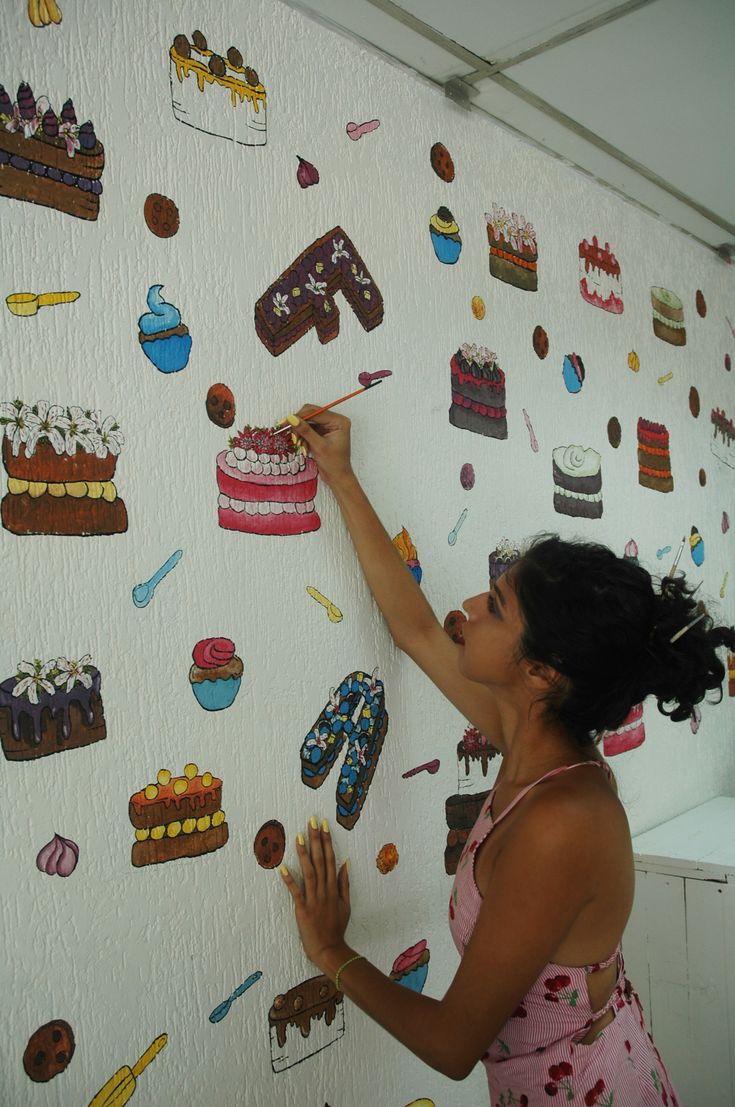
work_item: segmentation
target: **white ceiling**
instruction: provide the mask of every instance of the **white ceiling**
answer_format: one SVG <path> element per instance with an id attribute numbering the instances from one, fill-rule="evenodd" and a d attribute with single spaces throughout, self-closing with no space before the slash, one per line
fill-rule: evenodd
<path id="1" fill-rule="evenodd" d="M 287 0 L 293 5 L 406 65 L 473 109 L 482 111 L 709 246 L 731 245 L 735 256 L 735 0 L 450 0 Z"/>

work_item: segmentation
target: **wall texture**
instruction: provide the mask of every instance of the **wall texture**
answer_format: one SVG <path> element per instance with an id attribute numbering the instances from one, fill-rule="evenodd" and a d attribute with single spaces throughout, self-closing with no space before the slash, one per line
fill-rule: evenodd
<path id="1" fill-rule="evenodd" d="M 274 1001 L 316 974 L 303 956 L 278 872 L 258 865 L 253 843 L 271 819 L 286 829 L 285 861 L 294 864 L 293 838 L 313 812 L 331 819 L 338 855 L 352 859 L 353 919 L 348 939 L 388 972 L 399 953 L 425 938 L 431 955 L 425 993 L 441 997 L 457 965 L 446 925 L 445 800 L 466 783 L 456 752 L 464 721 L 394 649 L 364 584 L 336 507 L 326 487 L 315 493 L 321 528 L 294 536 L 242 533 L 218 524 L 217 457 L 243 425 L 269 426 L 305 402 L 327 402 L 353 389 L 360 373 L 389 369 L 393 377 L 341 409 L 353 419 L 355 466 L 392 536 L 406 526 L 423 570 L 422 587 L 440 618 L 487 585 L 488 555 L 504 537 L 518 545 L 540 529 L 601 540 L 621 554 L 633 538 L 643 565 L 662 573 L 687 536 L 681 566 L 726 620 L 733 621 L 732 542 L 722 515 L 733 516 L 733 383 L 735 289 L 730 270 L 697 245 L 478 117 L 464 115 L 425 85 L 272 0 L 117 5 L 61 0 L 62 22 L 34 28 L 22 0 L 7 0 L 4 24 L 0 142 L 2 294 L 79 292 L 78 298 L 21 316 L 2 306 L 0 332 L 6 495 L 0 553 L 5 602 L 0 660 L 3 808 L 0 871 L 5 948 L 0 995 L 0 1101 L 15 1105 L 87 1104 L 115 1073 L 117 1093 L 160 1107 L 184 1103 L 400 1107 L 421 1096 L 443 1107 L 484 1101 L 482 1073 L 458 1087 L 423 1066 L 346 1002 L 328 1027 L 324 1016 L 287 1026 L 284 1054 Z M 634 834 L 735 786 L 733 700 L 718 706 L 703 705 L 699 730 L 671 723 L 645 704 L 645 743 L 612 759 Z M 352 830 L 334 822 L 338 763 L 318 794 L 301 784 L 302 746 L 345 675 L 366 673 L 361 689 L 383 708 L 376 666 L 390 720 L 376 772 Z M 488 347 L 506 376 L 507 439 L 451 426 L 451 361 L 465 343 Z M 603 499 L 575 500 L 597 519 L 555 511 L 552 451 L 570 445 L 598 453 Z M 321 345 L 313 328 L 275 357 L 255 331 L 254 309 L 265 292 L 264 333 L 287 338 L 307 286 L 324 334 L 329 325 L 319 281 L 340 280 L 362 317 L 338 291 L 339 334 Z M 601 310 L 580 296 L 580 243 L 595 236 L 619 261 L 623 313 Z M 667 428 L 674 488 L 668 494 L 639 485 L 638 420 Z M 169 57 L 174 38 L 199 28 L 222 56 L 232 44 L 242 53 L 216 81 Z M 353 279 L 334 238 L 287 280 L 287 313 L 271 287 L 299 256 L 336 226 L 347 235 L 340 250 L 360 253 Z M 652 287 L 671 291 L 663 310 L 682 305 L 686 345 L 664 341 L 653 331 Z M 70 1024 L 76 1048 L 65 1072 L 32 1084 L 22 1062 L 43 1077 L 55 1052 L 72 1052 L 67 1030 L 27 1049 L 32 1033 L 54 1019 Z M 143 214 L 148 196 L 158 193 L 176 202 L 181 227 L 167 238 L 151 232 Z M 532 226 L 513 245 L 510 226 L 494 241 L 496 276 L 491 274 L 486 218 L 495 204 Z M 222 381 L 233 391 L 238 416 L 228 432 L 207 419 L 207 389 Z M 231 664 L 216 687 L 200 670 L 229 658 L 225 645 L 200 647 L 191 685 L 192 650 L 207 639 L 230 639 L 245 671 Z M 179 549 L 183 553 L 143 608 L 131 594 Z M 433 172 L 429 154 L 437 141 L 448 147 L 457 173 L 450 183 Z M 598 479 L 595 455 L 572 452 L 567 479 Z M 140 1074 L 126 1071 L 162 1033 L 166 1046 Z M 192 691 L 201 689 L 236 700 L 222 710 L 205 710 Z M 221 1022 L 209 1013 L 256 973 Z M 149 864 L 198 840 L 209 853 Z M 399 864 L 381 874 L 375 856 L 391 842 Z M 147 208 L 154 231 L 171 230 L 170 211 Z M 297 179 L 298 155 L 319 170 L 317 184 Z M 442 264 L 434 250 L 458 250 L 452 219 L 463 243 L 458 261 Z M 539 358 L 531 340 L 537 326 L 548 334 L 548 355 Z M 298 492 L 277 474 L 270 503 Z M 344 617 L 333 622 L 308 587 L 334 603 Z M 222 808 L 229 832 L 201 829 Z M 345 128 L 371 120 L 381 126 L 352 139 Z M 537 243 L 537 291 L 517 287 L 532 280 L 533 241 Z M 42 95 L 51 103 L 45 136 L 37 105 Z M 30 0 L 39 23 L 56 6 Z M 437 758 L 439 772 L 401 775 Z M 474 466 L 474 488 L 461 486 L 460 469 Z M 620 446 L 611 446 L 608 423 L 619 421 Z M 486 315 L 475 318 L 472 297 L 482 297 Z M 128 802 L 148 784 L 154 799 Z M 466 508 L 455 545 L 447 538 Z"/>

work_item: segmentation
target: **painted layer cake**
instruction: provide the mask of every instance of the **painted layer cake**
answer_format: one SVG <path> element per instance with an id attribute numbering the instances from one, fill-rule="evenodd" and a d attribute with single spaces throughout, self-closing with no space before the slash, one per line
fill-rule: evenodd
<path id="1" fill-rule="evenodd" d="M 490 252 L 489 263 L 490 273 L 498 279 L 526 291 L 536 291 L 538 286 L 537 266 L 538 256 L 536 234 L 532 225 L 514 212 L 509 216 L 506 210 L 493 202 L 491 213 L 485 213 Z"/>
<path id="2" fill-rule="evenodd" d="M 39 660 L 20 662 L 16 675 L 0 682 L 0 739 L 6 760 L 29 760 L 94 743 L 107 737 L 101 695 L 101 679 L 99 671 L 91 663 L 91 657 L 86 655 L 78 661 L 57 658 L 44 663 Z"/>
<path id="3" fill-rule="evenodd" d="M 0 195 L 49 207 L 82 219 L 97 220 L 102 190 L 101 177 L 105 162 L 103 145 L 97 140 L 91 120 L 79 125 L 71 99 L 65 101 L 60 116 L 51 108 L 47 97 L 35 98 L 28 84 L 23 82 L 18 88 L 17 101 L 12 103 L 5 89 L 0 84 Z"/>
<path id="4" fill-rule="evenodd" d="M 521 551 L 506 538 L 501 538 L 496 547 L 489 555 L 488 562 L 489 579 L 490 583 L 497 581 L 507 570 L 521 558 Z"/>
<path id="5" fill-rule="evenodd" d="M 686 333 L 684 319 L 684 310 L 682 300 L 673 292 L 661 287 L 652 287 L 651 292 L 651 299 L 653 319 L 653 329 L 656 336 L 672 345 L 681 346 L 686 345 Z"/>
<path id="6" fill-rule="evenodd" d="M 257 428 L 246 426 L 239 435 L 230 440 L 230 448 L 218 454 L 216 463 L 217 481 L 219 491 L 218 508 L 219 526 L 225 529 L 263 535 L 295 535 L 317 530 L 321 524 L 315 506 L 318 470 L 314 462 L 296 448 L 288 431 L 276 434 L 276 428 Z"/>
<path id="7" fill-rule="evenodd" d="M 155 783 L 150 783 L 129 798 L 129 819 L 135 829 L 135 842 L 132 847 L 131 860 L 134 867 L 138 868 L 182 858 L 199 856 L 222 848 L 228 842 L 229 832 L 222 805 L 222 780 L 207 771 L 201 775 L 196 764 L 188 763 L 180 776 L 175 776 L 167 769 L 159 770 Z"/>
<path id="8" fill-rule="evenodd" d="M 591 244 L 585 239 L 579 245 L 579 282 L 580 292 L 584 300 L 594 306 L 615 314 L 622 314 L 624 309 L 621 291 L 620 266 L 608 243 L 601 247 L 598 243 L 597 237 L 593 236 Z"/>
<path id="9" fill-rule="evenodd" d="M 505 374 L 498 364 L 496 354 L 485 347 L 465 342 L 451 359 L 452 404 L 449 410 L 449 421 L 455 427 L 498 439 L 507 439 Z"/>
<path id="10" fill-rule="evenodd" d="M 185 34 L 177 34 L 169 51 L 171 96 L 174 116 L 188 126 L 248 146 L 260 146 L 266 143 L 266 92 L 253 68 L 244 66 L 242 55 L 236 47 L 230 47 L 224 56 L 209 50 L 205 37 L 197 30 L 190 41 Z"/>
<path id="11" fill-rule="evenodd" d="M 732 419 L 727 416 L 724 410 L 716 408 L 711 411 L 710 419 L 713 429 L 713 436 L 711 440 L 711 450 L 714 456 L 731 468 L 735 468 L 735 426 Z"/>
<path id="12" fill-rule="evenodd" d="M 669 435 L 667 427 L 639 417 L 637 425 L 639 480 L 640 486 L 665 493 L 672 492 L 674 487 L 669 448 Z"/>
<path id="13" fill-rule="evenodd" d="M 579 518 L 599 519 L 603 512 L 602 494 L 601 457 L 596 450 L 575 445 L 553 449 L 554 509 L 559 513 Z"/>
<path id="14" fill-rule="evenodd" d="M 2 523 L 6 529 L 17 535 L 111 535 L 126 531 L 128 522 L 125 504 L 118 496 L 113 479 L 119 453 L 124 440 L 117 423 L 111 416 L 103 420 L 100 413 L 72 406 L 67 408 L 42 401 L 30 406 L 18 401 L 0 404 L 0 425 L 4 426 L 2 458 L 8 477 L 8 491 L 2 502 Z"/>
<path id="15" fill-rule="evenodd" d="M 444 854 L 445 870 L 448 875 L 454 875 L 471 831 L 479 816 L 490 791 L 489 789 L 479 793 L 466 795 L 458 794 L 448 797 L 445 803 L 445 809 L 448 832 Z"/>

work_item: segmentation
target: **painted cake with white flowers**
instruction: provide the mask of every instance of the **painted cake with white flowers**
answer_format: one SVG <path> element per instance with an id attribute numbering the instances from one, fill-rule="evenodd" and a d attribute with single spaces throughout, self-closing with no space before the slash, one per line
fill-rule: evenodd
<path id="1" fill-rule="evenodd" d="M 292 535 L 315 531 L 322 523 L 315 507 L 318 473 L 315 463 L 295 445 L 288 430 L 278 433 L 276 427 L 262 428 L 245 426 L 241 432 L 230 440 L 230 448 L 219 453 L 216 463 L 217 482 L 219 491 L 218 506 L 219 526 L 225 529 L 263 535 Z"/>
<path id="2" fill-rule="evenodd" d="M 126 532 L 128 523 L 125 504 L 119 497 L 113 480 L 119 453 L 125 440 L 114 417 L 102 417 L 100 412 L 73 406 L 66 407 L 41 401 L 31 405 L 16 401 L 0 403 L 0 424 L 3 428 L 2 459 L 8 478 L 7 493 L 1 502 L 2 525 L 16 535 L 110 535 Z"/>
<path id="3" fill-rule="evenodd" d="M 35 759 L 66 750 L 88 745 L 106 738 L 106 727 L 101 696 L 101 678 L 99 670 L 92 664 L 91 656 L 86 654 L 77 661 L 59 657 L 43 662 L 39 659 L 19 662 L 16 674 L 0 682 L 0 741 L 6 759 L 16 761 Z"/>
<path id="4" fill-rule="evenodd" d="M 492 203 L 492 213 L 485 213 L 486 226 L 490 252 L 489 265 L 491 275 L 504 282 L 526 291 L 538 291 L 538 248 L 536 234 L 533 225 L 515 212 L 510 215 L 500 205 Z"/>
<path id="5" fill-rule="evenodd" d="M 498 363 L 497 355 L 484 346 L 471 343 L 463 343 L 453 356 L 450 361 L 452 400 L 449 415 L 449 422 L 457 428 L 501 440 L 507 439 L 507 423 L 505 375 Z"/>

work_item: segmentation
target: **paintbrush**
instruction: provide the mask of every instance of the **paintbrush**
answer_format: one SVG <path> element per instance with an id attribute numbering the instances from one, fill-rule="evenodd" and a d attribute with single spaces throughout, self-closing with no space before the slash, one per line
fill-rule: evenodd
<path id="1" fill-rule="evenodd" d="M 335 407 L 359 394 L 371 389 L 382 383 L 382 378 L 370 382 L 357 390 L 343 396 L 332 402 L 317 409 L 309 414 L 305 422 L 318 415 Z M 287 431 L 293 431 L 293 426 L 287 422 L 284 426 L 274 431 L 274 435 Z"/>

